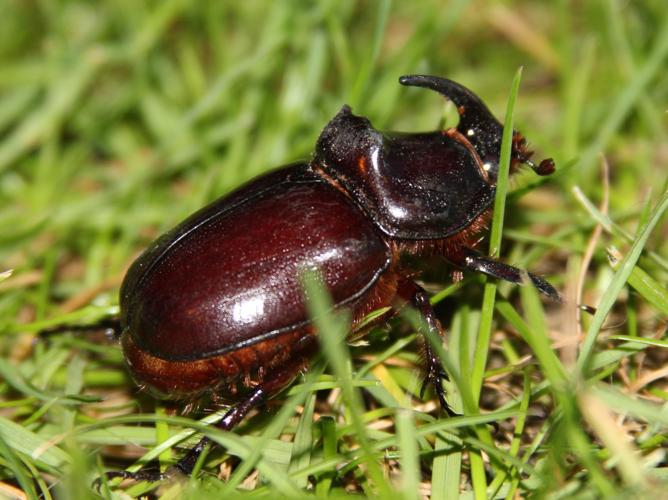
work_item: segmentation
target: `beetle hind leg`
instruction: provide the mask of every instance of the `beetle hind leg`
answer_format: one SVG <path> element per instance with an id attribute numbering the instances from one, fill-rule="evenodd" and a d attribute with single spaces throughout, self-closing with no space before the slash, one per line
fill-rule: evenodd
<path id="1" fill-rule="evenodd" d="M 497 261 L 483 256 L 474 250 L 468 249 L 454 259 L 449 256 L 448 257 L 453 263 L 463 268 L 482 273 L 488 276 L 499 279 L 522 285 L 528 283 L 533 284 L 539 292 L 557 302 L 563 302 L 562 297 L 552 285 L 544 279 L 534 274 Z"/>
<path id="2" fill-rule="evenodd" d="M 216 425 L 220 430 L 230 431 L 244 419 L 250 411 L 264 403 L 283 389 L 294 379 L 305 365 L 315 349 L 316 344 L 315 337 L 305 336 L 296 350 L 295 359 L 274 371 L 248 393 L 245 398 L 230 408 Z M 155 468 L 145 467 L 136 472 L 120 471 L 107 472 L 104 477 L 108 480 L 116 478 L 129 479 L 137 481 L 157 482 L 174 476 L 179 473 L 190 476 L 203 451 L 210 445 L 217 446 L 215 442 L 205 436 L 178 461 L 164 473 Z M 94 487 L 99 490 L 103 479 L 99 478 L 94 481 Z"/>
<path id="3" fill-rule="evenodd" d="M 179 473 L 189 476 L 192 472 L 200 456 L 207 446 L 216 444 L 205 436 L 176 463 L 163 473 L 156 467 L 146 466 L 135 472 L 123 471 L 112 471 L 104 473 L 104 478 L 97 478 L 92 485 L 98 492 L 103 482 L 118 478 L 125 480 L 156 482 L 170 478 Z M 231 430 L 254 408 L 264 402 L 268 396 L 267 391 L 261 386 L 257 386 L 246 399 L 230 408 L 216 426 L 222 430 Z"/>

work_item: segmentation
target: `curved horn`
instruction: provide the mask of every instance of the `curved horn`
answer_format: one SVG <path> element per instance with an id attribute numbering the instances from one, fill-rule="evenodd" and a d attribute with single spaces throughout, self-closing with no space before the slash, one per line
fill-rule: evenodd
<path id="1" fill-rule="evenodd" d="M 471 142 L 481 158 L 485 159 L 491 156 L 498 158 L 503 130 L 502 126 L 479 97 L 465 87 L 451 80 L 427 75 L 404 75 L 398 80 L 402 85 L 428 88 L 437 92 L 454 103 L 460 116 L 460 120 L 457 129 L 462 134 Z"/>

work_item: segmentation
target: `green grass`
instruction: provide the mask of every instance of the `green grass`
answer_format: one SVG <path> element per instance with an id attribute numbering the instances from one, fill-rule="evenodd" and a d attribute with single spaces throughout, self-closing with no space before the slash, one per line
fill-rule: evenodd
<path id="1" fill-rule="evenodd" d="M 531 496 L 591 498 L 623 494 L 657 498 L 668 487 L 667 430 L 668 197 L 668 14 L 663 1 L 521 2 L 474 1 L 364 2 L 196 2 L 192 0 L 23 2 L 7 0 L 0 21 L 0 497 L 19 490 L 30 498 L 83 498 L 96 495 L 89 486 L 101 472 L 157 459 L 166 468 L 204 432 L 226 449 L 207 454 L 195 480 L 159 486 L 164 499 L 218 494 L 341 497 L 354 493 L 396 498 L 507 498 Z M 534 289 L 470 277 L 453 286 L 446 266 L 428 262 L 421 278 L 450 337 L 442 359 L 452 373 L 451 404 L 464 415 L 445 419 L 431 391 L 420 401 L 419 351 L 414 340 L 419 323 L 399 317 L 352 346 L 325 341 L 322 356 L 302 379 L 231 433 L 210 426 L 222 413 L 177 416 L 168 405 L 138 392 L 126 373 L 119 346 L 99 333 L 66 332 L 39 336 L 41 329 L 67 324 L 87 324 L 118 313 L 118 288 L 126 267 L 151 240 L 208 201 L 281 164 L 309 158 L 320 130 L 345 102 L 381 129 L 430 130 L 451 111 L 433 93 L 399 86 L 399 75 L 426 72 L 458 80 L 478 93 L 502 121 L 505 116 L 535 146 L 537 159 L 554 156 L 558 172 L 546 179 L 524 170 L 509 180 L 508 195 L 498 199 L 492 236 L 481 245 L 505 261 L 546 276 L 567 297 L 564 306 L 543 301 Z M 315 294 L 321 329 L 330 341 L 345 333 L 345 318 L 327 316 L 326 297 Z M 157 485 L 109 483 L 101 494 L 139 496 Z M 584 262 L 583 302 L 599 308 L 595 315 L 575 319 L 576 286 Z M 609 165 L 608 209 L 600 208 L 605 194 L 601 154 Z M 587 248 L 597 225 L 602 228 L 589 256 Z M 518 92 L 512 81 L 522 67 Z"/>

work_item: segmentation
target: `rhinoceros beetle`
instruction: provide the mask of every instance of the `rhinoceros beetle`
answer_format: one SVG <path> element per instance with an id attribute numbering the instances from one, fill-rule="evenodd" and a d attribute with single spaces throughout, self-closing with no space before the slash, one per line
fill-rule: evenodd
<path id="1" fill-rule="evenodd" d="M 453 266 L 519 284 L 529 280 L 542 293 L 558 301 L 559 293 L 544 279 L 481 255 L 475 249 L 491 215 L 503 128 L 479 97 L 457 82 L 433 76 L 401 76 L 400 84 L 434 89 L 455 104 L 460 117 L 457 127 L 423 133 L 380 132 L 345 105 L 321 132 L 312 161 L 285 166 L 260 177 L 197 212 L 153 243 L 131 266 L 122 285 L 120 295 L 122 346 L 129 370 L 137 383 L 159 397 L 189 401 L 211 392 L 232 405 L 218 425 L 228 431 L 250 411 L 285 388 L 309 362 L 318 349 L 317 335 L 307 312 L 300 275 L 303 268 L 318 268 L 336 308 L 348 308 L 352 314 L 352 334 L 368 313 L 381 308 L 392 308 L 376 322 L 385 320 L 407 303 L 418 310 L 435 333 L 444 334 L 424 291 L 400 259 L 402 255 L 441 256 Z M 522 134 L 514 132 L 510 171 L 526 163 L 542 176 L 553 172 L 554 164 L 550 158 L 535 166 Z M 447 375 L 426 343 L 426 382 L 434 386 L 443 409 L 449 413 L 442 382 Z M 188 475 L 207 441 L 206 437 L 175 465 Z M 110 476 L 156 479 L 160 477 L 141 471 L 136 474 L 111 472 Z"/>

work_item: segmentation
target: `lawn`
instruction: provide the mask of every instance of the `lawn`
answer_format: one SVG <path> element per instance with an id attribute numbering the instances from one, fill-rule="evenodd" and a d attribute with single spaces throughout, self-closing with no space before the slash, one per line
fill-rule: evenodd
<path id="1" fill-rule="evenodd" d="M 470 1 L 221 1 L 169 0 L 32 1 L 4 0 L 0 20 L 0 498 L 121 498 L 149 493 L 169 498 L 230 494 L 270 497 L 341 497 L 355 494 L 382 498 L 661 497 L 668 488 L 668 222 L 668 12 L 663 1 L 594 0 L 590 2 Z M 323 352 L 301 378 L 231 433 L 209 426 L 225 410 L 210 404 L 188 414 L 139 390 L 126 372 L 120 344 L 101 328 L 84 328 L 117 316 L 119 286 L 129 265 L 152 240 L 199 208 L 262 173 L 289 162 L 310 160 L 319 132 L 345 103 L 381 130 L 420 131 L 455 125 L 456 111 L 432 92 L 399 86 L 398 77 L 410 73 L 440 75 L 462 83 L 481 96 L 501 122 L 507 119 L 528 138 L 538 160 L 552 156 L 557 166 L 555 174 L 538 178 L 528 167 L 512 176 L 505 191 L 501 185 L 491 236 L 479 245 L 505 262 L 546 277 L 566 299 L 562 303 L 546 300 L 532 287 L 499 282 L 469 273 L 453 284 L 452 269 L 440 259 L 422 260 L 420 277 L 448 334 L 448 349 L 437 349 L 450 373 L 449 402 L 461 416 L 447 418 L 430 389 L 421 397 L 419 322 L 409 313 L 391 320 L 352 345 L 323 341 Z M 137 468 L 152 460 L 165 470 L 196 441 L 201 431 L 224 446 L 205 455 L 192 479 L 159 483 L 104 481 L 99 492 L 90 485 L 106 471 Z M 320 330 L 330 340 L 346 333 L 345 314 L 328 313 L 327 296 L 313 291 Z"/>

